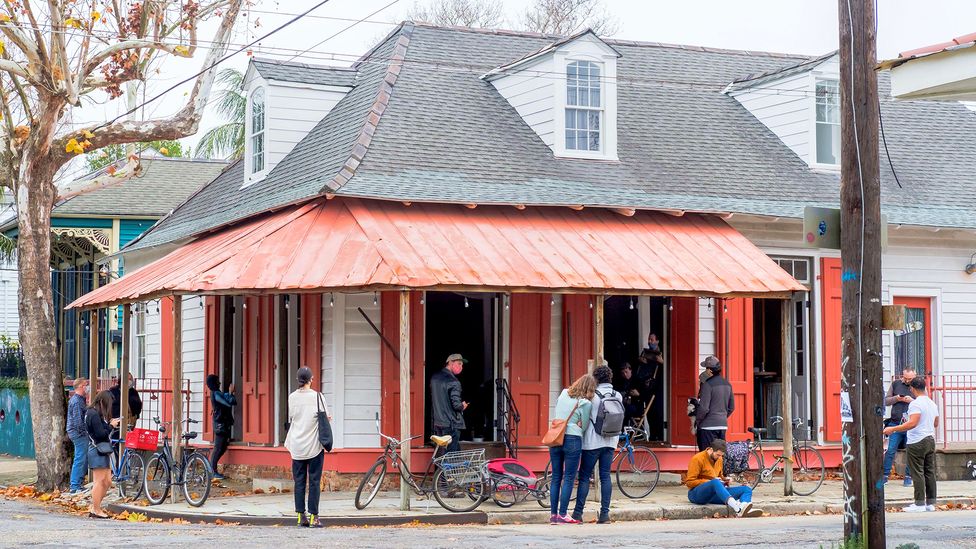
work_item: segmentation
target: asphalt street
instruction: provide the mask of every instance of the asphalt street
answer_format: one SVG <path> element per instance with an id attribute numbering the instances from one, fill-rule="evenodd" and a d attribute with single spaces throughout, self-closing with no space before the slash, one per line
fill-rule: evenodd
<path id="1" fill-rule="evenodd" d="M 224 526 L 96 520 L 55 512 L 34 502 L 0 500 L 0 547 L 45 546 L 104 547 L 165 546 L 169 547 L 218 546 L 239 548 L 280 546 L 357 548 L 361 547 L 486 548 L 553 547 L 740 548 L 830 548 L 841 539 L 842 524 L 838 515 L 638 522 L 623 522 L 606 525 L 555 526 L 541 525 L 369 528 L 333 528 L 318 530 L 283 527 Z M 888 546 L 892 548 L 912 541 L 924 549 L 941 547 L 976 548 L 976 511 L 947 511 L 921 514 L 892 513 L 888 517 Z"/>

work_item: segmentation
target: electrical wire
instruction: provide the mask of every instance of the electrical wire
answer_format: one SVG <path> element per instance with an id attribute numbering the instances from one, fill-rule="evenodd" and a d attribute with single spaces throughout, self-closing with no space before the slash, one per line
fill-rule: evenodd
<path id="1" fill-rule="evenodd" d="M 330 35 L 323 40 L 308 48 L 294 55 L 285 62 L 289 62 L 306 52 L 320 46 L 342 34 L 354 27 L 362 23 L 367 19 L 381 12 L 398 3 L 401 0 L 392 0 L 392 1 L 371 13 Z"/>
<path id="2" fill-rule="evenodd" d="M 881 136 L 888 164 L 897 185 L 901 189 L 905 188 L 901 184 L 891 157 L 885 135 L 883 119 L 880 104 L 880 97 L 878 108 L 880 131 Z"/>

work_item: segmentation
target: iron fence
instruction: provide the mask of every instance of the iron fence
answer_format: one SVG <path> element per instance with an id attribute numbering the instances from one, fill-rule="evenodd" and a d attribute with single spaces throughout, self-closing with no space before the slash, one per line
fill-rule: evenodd
<path id="1" fill-rule="evenodd" d="M 4 348 L 0 350 L 0 377 L 13 378 L 27 378 L 27 372 L 22 350 L 18 348 Z"/>
<path id="2" fill-rule="evenodd" d="M 155 429 L 156 425 L 152 422 L 152 418 L 157 417 L 162 418 L 168 416 L 172 409 L 172 399 L 173 380 L 158 378 L 144 378 L 136 380 L 136 387 L 143 404 L 142 410 L 135 427 L 146 429 Z M 189 379 L 183 379 L 181 393 L 183 400 L 184 420 L 190 410 L 191 392 Z M 99 379 L 98 390 L 108 390 L 114 385 L 114 380 L 108 379 Z"/>

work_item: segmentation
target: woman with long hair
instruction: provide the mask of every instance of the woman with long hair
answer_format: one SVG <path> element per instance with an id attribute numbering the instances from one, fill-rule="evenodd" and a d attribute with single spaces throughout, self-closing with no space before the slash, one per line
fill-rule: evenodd
<path id="1" fill-rule="evenodd" d="M 580 522 L 567 515 L 569 502 L 578 472 L 582 453 L 582 444 L 583 434 L 589 426 L 592 399 L 597 387 L 596 379 L 591 374 L 584 374 L 573 383 L 569 388 L 562 391 L 557 400 L 554 412 L 554 419 L 567 419 L 567 424 L 562 446 L 550 447 L 550 457 L 552 468 L 550 488 L 551 524 L 576 524 Z"/>
<path id="2" fill-rule="evenodd" d="M 214 475 L 214 479 L 220 480 L 226 478 L 218 472 L 218 462 L 227 450 L 231 437 L 234 421 L 233 408 L 237 403 L 234 393 L 234 385 L 230 384 L 226 393 L 220 390 L 220 378 L 214 374 L 209 374 L 206 379 L 206 384 L 211 393 L 211 405 L 214 439 L 211 454 L 211 465 Z"/>
<path id="3" fill-rule="evenodd" d="M 111 518 L 101 506 L 102 500 L 111 486 L 110 456 L 112 449 L 110 441 L 112 430 L 119 427 L 120 419 L 111 417 L 113 397 L 109 390 L 103 390 L 97 394 L 85 415 L 85 422 L 90 442 L 88 450 L 88 464 L 93 474 L 92 504 L 89 510 L 89 517 L 103 519 Z"/>

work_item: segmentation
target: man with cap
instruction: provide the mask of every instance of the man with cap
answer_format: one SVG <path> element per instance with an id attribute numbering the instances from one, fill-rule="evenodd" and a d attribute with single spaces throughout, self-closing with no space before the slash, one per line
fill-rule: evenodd
<path id="1" fill-rule="evenodd" d="M 710 447 L 713 440 L 718 439 L 725 439 L 728 426 L 728 418 L 734 412 L 734 398 L 731 384 L 721 376 L 721 364 L 715 356 L 709 356 L 699 364 L 705 368 L 706 379 L 700 385 L 696 415 L 697 425 L 697 442 L 699 450 L 703 451 Z"/>
<path id="2" fill-rule="evenodd" d="M 469 405 L 461 399 L 461 385 L 456 376 L 460 374 L 466 361 L 460 354 L 455 353 L 447 357 L 445 367 L 432 376 L 430 382 L 430 390 L 432 407 L 433 423 L 432 428 L 433 434 L 439 436 L 450 435 L 452 440 L 445 450 L 449 452 L 460 450 L 460 430 L 466 428 L 462 413 Z"/>

